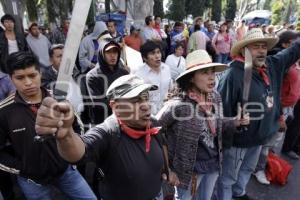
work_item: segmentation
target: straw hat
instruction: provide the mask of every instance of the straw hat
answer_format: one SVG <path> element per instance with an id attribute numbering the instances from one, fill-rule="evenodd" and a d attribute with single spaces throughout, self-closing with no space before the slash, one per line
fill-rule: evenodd
<path id="1" fill-rule="evenodd" d="M 236 42 L 233 46 L 231 50 L 231 55 L 234 56 L 240 55 L 241 51 L 241 49 L 249 44 L 257 42 L 266 42 L 268 50 L 272 49 L 277 43 L 278 42 L 278 38 L 276 37 L 265 37 L 261 29 L 259 28 L 254 28 L 250 30 L 249 30 L 243 38 L 242 40 Z"/>
<path id="2" fill-rule="evenodd" d="M 212 68 L 212 66 L 215 70 L 215 72 L 220 72 L 226 69 L 227 67 L 227 65 L 220 63 L 213 63 L 211 58 L 207 52 L 208 51 L 202 50 L 197 50 L 190 53 L 188 54 L 186 60 L 186 70 L 178 76 L 176 80 L 177 82 L 181 81 L 183 77 L 192 72 L 202 69 L 208 68 Z"/>

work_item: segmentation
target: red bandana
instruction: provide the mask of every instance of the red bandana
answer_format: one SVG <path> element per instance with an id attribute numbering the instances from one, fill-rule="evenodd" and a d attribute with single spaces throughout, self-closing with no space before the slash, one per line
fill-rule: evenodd
<path id="1" fill-rule="evenodd" d="M 268 76 L 267 73 L 267 67 L 268 66 L 264 65 L 262 66 L 257 69 L 259 73 L 259 74 L 267 86 L 271 85 L 270 84 L 270 81 Z M 246 62 L 245 61 L 244 57 L 240 56 L 236 56 L 235 58 L 234 56 L 234 60 L 242 62 Z"/>
<path id="2" fill-rule="evenodd" d="M 123 132 L 124 132 L 130 137 L 134 139 L 138 139 L 144 136 L 145 136 L 145 147 L 147 154 L 150 150 L 151 135 L 157 135 L 160 129 L 159 127 L 150 128 L 150 125 L 152 124 L 149 123 L 146 128 L 146 131 L 141 131 L 135 130 L 129 127 L 120 120 L 118 120 L 119 123 Z"/>
<path id="3" fill-rule="evenodd" d="M 206 118 L 207 117 L 208 117 L 206 120 L 208 124 L 210 131 L 213 136 L 216 136 L 216 128 L 213 122 L 212 115 L 212 99 L 210 94 L 207 94 L 207 95 L 208 98 L 206 100 L 204 95 L 200 95 L 197 93 L 191 90 L 187 92 L 189 93 L 188 94 L 189 98 L 197 102 L 201 111 L 204 112 Z"/>

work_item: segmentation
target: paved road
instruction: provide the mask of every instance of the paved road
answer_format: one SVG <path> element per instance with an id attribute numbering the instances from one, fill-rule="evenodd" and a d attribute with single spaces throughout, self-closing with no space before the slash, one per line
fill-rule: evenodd
<path id="1" fill-rule="evenodd" d="M 290 162 L 293 166 L 293 168 L 291 174 L 289 175 L 288 182 L 285 186 L 272 185 L 272 184 L 267 186 L 260 184 L 256 181 L 255 177 L 252 177 L 251 180 L 248 185 L 248 194 L 253 198 L 256 200 L 300 200 L 300 160 L 297 161 L 288 159 L 288 158 L 282 155 L 281 157 L 285 159 Z"/>

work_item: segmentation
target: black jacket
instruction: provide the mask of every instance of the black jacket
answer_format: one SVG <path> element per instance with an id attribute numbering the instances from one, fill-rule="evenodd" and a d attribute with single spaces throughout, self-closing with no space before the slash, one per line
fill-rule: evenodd
<path id="1" fill-rule="evenodd" d="M 113 70 L 111 70 L 106 62 L 102 53 L 109 45 L 110 43 L 118 44 L 114 42 L 110 42 L 102 41 L 100 44 L 98 62 L 95 68 L 94 68 L 87 73 L 86 80 L 86 84 L 88 96 L 92 106 L 89 107 L 89 111 L 90 117 L 92 124 L 99 124 L 103 122 L 106 118 L 112 114 L 111 108 L 110 108 L 108 100 L 106 97 L 106 91 L 113 81 L 122 76 L 129 73 L 122 66 L 120 61 L 115 65 Z M 120 53 L 119 55 L 118 62 L 120 59 Z"/>
<path id="2" fill-rule="evenodd" d="M 42 143 L 34 142 L 34 136 L 36 136 L 35 127 L 35 123 L 36 115 L 25 101 L 20 96 L 17 92 L 0 103 L 0 169 L 4 170 L 11 173 L 18 174 L 21 176 L 42 184 L 50 183 L 64 173 L 67 168 L 68 163 L 61 158 L 58 153 L 55 139 L 50 139 Z M 14 151 L 14 155 L 3 150 L 8 146 L 6 145 L 11 145 Z M 43 97 L 49 96 L 49 93 L 43 89 Z M 74 128 L 80 133 L 78 126 Z"/>
<path id="3" fill-rule="evenodd" d="M 5 32 L 0 32 L 0 70 L 3 72 L 7 73 L 7 59 L 9 55 L 8 45 L 8 41 L 5 35 Z M 29 49 L 25 38 L 24 35 L 20 34 L 16 32 L 16 39 L 19 50 L 20 51 L 28 51 Z"/>

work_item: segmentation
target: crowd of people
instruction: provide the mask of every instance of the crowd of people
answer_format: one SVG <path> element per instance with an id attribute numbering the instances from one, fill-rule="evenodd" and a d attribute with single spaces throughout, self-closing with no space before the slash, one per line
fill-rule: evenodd
<path id="1" fill-rule="evenodd" d="M 285 26 L 278 30 L 264 24 L 247 24 L 243 20 L 236 26 L 232 20 L 215 23 L 197 16 L 191 26 L 179 21 L 163 27 L 160 16 L 146 16 L 145 25 L 131 24 L 128 35 L 121 35 L 117 30 L 117 24 L 112 20 L 95 22 L 87 34 L 82 37 L 66 101 L 60 102 L 54 99 L 53 94 L 64 50 L 68 51 L 64 46 L 68 32 L 69 20 L 64 20 L 62 27 L 44 34 L 36 22 L 29 24 L 27 35 L 15 32 L 15 19 L 6 13 L 1 19 L 4 29 L 0 34 L 0 199 L 14 199 L 15 187 L 19 188 L 25 199 L 52 199 L 53 186 L 70 199 L 139 200 L 188 199 L 209 200 L 213 197 L 219 200 L 251 200 L 245 188 L 253 174 L 260 184 L 270 184 L 265 172 L 268 154 L 283 140 L 283 146 L 281 151 L 292 159 L 300 159 L 300 109 L 300 33 L 295 31 L 293 26 Z M 125 45 L 140 53 L 144 63 L 132 69 L 127 66 L 126 59 L 137 59 L 132 57 L 123 58 Z M 244 67 L 250 62 L 252 70 L 248 83 Z M 243 94 L 247 84 L 251 84 L 247 100 Z M 45 141 L 37 142 L 34 137 L 48 135 Z"/>

